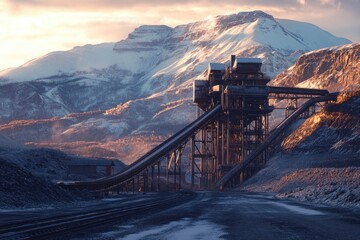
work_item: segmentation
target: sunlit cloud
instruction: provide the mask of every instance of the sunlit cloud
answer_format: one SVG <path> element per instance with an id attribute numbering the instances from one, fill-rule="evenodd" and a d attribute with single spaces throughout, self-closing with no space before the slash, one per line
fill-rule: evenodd
<path id="1" fill-rule="evenodd" d="M 157 0 L 151 1 L 143 0 L 19 0 L 2 0 L 0 4 L 0 20 L 3 24 L 0 30 L 0 70 L 12 66 L 17 66 L 29 60 L 55 50 L 68 50 L 77 45 L 94 44 L 104 42 L 115 42 L 125 38 L 135 27 L 145 24 L 163 24 L 173 27 L 178 25 L 210 18 L 219 15 L 225 15 L 242 11 L 262 10 L 278 18 L 285 18 L 313 23 L 338 36 L 346 37 L 354 41 L 360 41 L 360 20 L 359 16 L 360 8 L 359 0 L 241 0 L 222 0 L 220 4 L 218 0 Z"/>
<path id="2" fill-rule="evenodd" d="M 298 3 L 302 5 L 305 5 L 306 4 L 306 0 L 297 0 Z"/>

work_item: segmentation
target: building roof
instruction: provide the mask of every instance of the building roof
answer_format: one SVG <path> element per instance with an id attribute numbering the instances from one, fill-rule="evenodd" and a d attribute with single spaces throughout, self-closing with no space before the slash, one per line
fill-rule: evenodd
<path id="1" fill-rule="evenodd" d="M 217 71 L 221 71 L 225 70 L 226 66 L 225 64 L 221 63 L 209 63 L 209 71 L 213 70 Z"/>
<path id="2" fill-rule="evenodd" d="M 236 61 L 238 63 L 260 63 L 261 65 L 262 61 L 260 58 L 237 58 Z"/>

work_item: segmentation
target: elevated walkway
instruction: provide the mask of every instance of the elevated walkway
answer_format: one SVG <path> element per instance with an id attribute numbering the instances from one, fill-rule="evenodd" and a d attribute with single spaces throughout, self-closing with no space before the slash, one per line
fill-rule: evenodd
<path id="1" fill-rule="evenodd" d="M 330 93 L 327 90 L 317 89 L 302 88 L 286 87 L 274 87 L 272 86 L 267 88 L 269 93 L 278 94 L 293 94 L 298 95 L 317 96 L 324 96 Z"/>

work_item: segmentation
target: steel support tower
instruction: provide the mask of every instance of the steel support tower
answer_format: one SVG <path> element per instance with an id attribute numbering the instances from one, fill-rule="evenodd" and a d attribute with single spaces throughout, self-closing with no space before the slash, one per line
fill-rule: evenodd
<path id="1" fill-rule="evenodd" d="M 268 159 L 268 152 L 274 142 L 294 121 L 303 116 L 311 115 L 316 109 L 316 105 L 322 102 L 335 101 L 338 94 L 329 94 L 327 90 L 299 88 L 266 86 L 270 79 L 261 72 L 262 61 L 257 58 L 236 58 L 233 54 L 228 64 L 210 63 L 206 80 L 195 80 L 193 90 L 193 101 L 197 104 L 199 111 L 195 120 L 129 165 L 125 170 L 112 176 L 95 180 L 69 183 L 59 183 L 63 187 L 83 190 L 84 189 L 99 193 L 110 193 L 114 191 L 176 191 L 187 185 L 187 170 L 183 158 L 189 153 L 190 157 L 191 185 L 194 189 L 222 189 L 238 185 L 258 171 Z M 286 110 L 285 120 L 281 122 L 269 134 L 269 116 L 274 108 L 269 105 L 269 98 L 288 101 L 287 105 L 280 108 Z M 204 114 L 199 114 L 201 109 Z M 191 147 L 188 151 L 189 142 Z"/>
<path id="2" fill-rule="evenodd" d="M 221 115 L 203 127 L 198 135 L 193 139 L 192 164 L 192 184 L 194 184 L 197 175 L 200 176 L 200 187 L 211 188 L 216 181 L 236 164 L 242 161 L 257 146 L 263 142 L 268 132 L 268 115 L 274 109 L 269 106 L 268 95 L 268 87 L 265 85 L 271 80 L 261 72 L 261 60 L 256 58 L 236 58 L 233 54 L 231 57 L 230 66 L 218 63 L 210 63 L 208 70 L 208 81 L 195 80 L 194 85 L 194 101 L 203 111 L 207 111 L 217 105 L 221 104 L 223 110 Z M 244 172 L 240 173 L 239 178 L 234 180 L 234 184 L 240 183 L 260 167 L 266 160 L 266 153 L 264 153 Z"/>

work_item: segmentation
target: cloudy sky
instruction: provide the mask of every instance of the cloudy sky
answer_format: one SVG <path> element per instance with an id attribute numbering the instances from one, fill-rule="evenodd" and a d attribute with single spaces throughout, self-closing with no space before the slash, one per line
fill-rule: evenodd
<path id="1" fill-rule="evenodd" d="M 220 0 L 200 0 L 196 1 L 186 0 L 0 0 L 0 19 L 1 23 L 0 32 L 0 70 L 10 67 L 18 66 L 32 59 L 52 51 L 63 50 L 68 50 L 75 46 L 105 42 L 114 42 L 125 38 L 135 27 L 145 24 L 164 24 L 173 27 L 177 25 L 205 19 L 211 16 L 224 15 L 243 11 L 260 10 L 267 12 L 277 18 L 283 18 L 309 22 L 314 24 L 338 36 L 346 37 L 354 42 L 360 42 L 360 0 Z"/>

